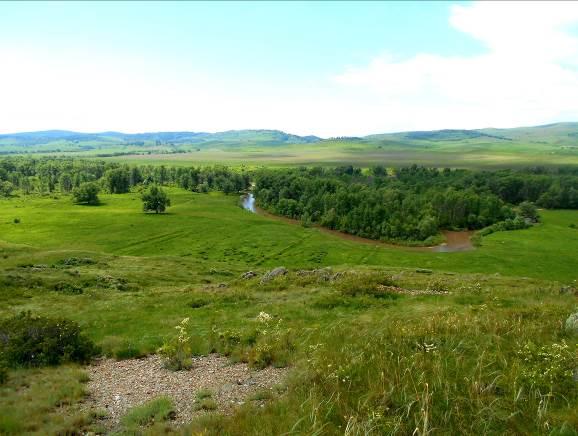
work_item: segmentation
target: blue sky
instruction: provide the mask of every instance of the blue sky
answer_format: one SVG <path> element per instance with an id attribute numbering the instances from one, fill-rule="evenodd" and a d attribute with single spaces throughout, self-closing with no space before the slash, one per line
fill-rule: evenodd
<path id="1" fill-rule="evenodd" d="M 578 9 L 574 3 L 564 3 L 378 2 L 174 2 L 101 2 L 71 3 L 1 2 L 0 15 L 0 132 L 48 129 L 145 131 L 168 130 L 214 131 L 247 128 L 274 128 L 301 134 L 328 136 L 355 135 L 414 129 L 500 127 L 578 119 L 577 35 Z"/>

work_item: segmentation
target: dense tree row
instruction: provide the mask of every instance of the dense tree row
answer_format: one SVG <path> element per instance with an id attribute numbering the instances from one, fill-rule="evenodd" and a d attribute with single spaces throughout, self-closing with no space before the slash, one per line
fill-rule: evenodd
<path id="1" fill-rule="evenodd" d="M 536 201 L 544 207 L 559 207 L 578 208 L 578 204 L 574 202 L 578 191 L 578 174 L 568 173 L 532 171 L 520 172 L 505 171 L 489 172 L 475 172 L 463 170 L 431 169 L 414 166 L 397 170 L 393 175 L 383 167 L 373 167 L 369 174 L 364 174 L 360 169 L 349 166 L 330 169 L 316 168 L 279 171 L 263 170 L 256 174 L 254 194 L 258 205 L 275 213 L 308 222 L 314 222 L 326 227 L 369 238 L 386 240 L 423 241 L 439 233 L 440 229 L 480 229 L 503 221 L 514 222 L 516 215 L 513 205 L 526 201 Z M 525 217 L 520 216 L 512 226 L 523 227 Z"/>
<path id="2" fill-rule="evenodd" d="M 7 158 L 0 160 L 0 195 L 6 196 L 16 189 L 26 193 L 50 193 L 58 191 L 65 193 L 79 192 L 81 186 L 88 183 L 95 183 L 98 188 L 110 193 L 126 193 L 134 186 L 141 184 L 176 185 L 192 191 L 203 192 L 214 190 L 223 191 L 227 193 L 245 190 L 249 185 L 249 175 L 237 172 L 222 166 L 206 167 L 174 167 L 145 165 L 137 166 L 124 165 L 116 163 L 91 160 L 17 157 L 19 158 Z"/>
<path id="3" fill-rule="evenodd" d="M 496 195 L 508 204 L 518 204 L 524 201 L 534 202 L 539 206 L 547 208 L 557 208 L 578 209 L 578 168 L 571 167 L 551 169 L 537 167 L 521 171 L 505 170 L 495 171 L 441 170 L 420 167 L 414 166 L 397 170 L 394 175 L 394 181 L 420 189 L 429 186 L 453 187 L 457 189 L 473 189 L 477 192 L 487 191 Z M 391 179 L 377 176 L 376 184 L 391 184 Z M 378 168 L 378 173 L 382 173 L 383 168 Z"/>

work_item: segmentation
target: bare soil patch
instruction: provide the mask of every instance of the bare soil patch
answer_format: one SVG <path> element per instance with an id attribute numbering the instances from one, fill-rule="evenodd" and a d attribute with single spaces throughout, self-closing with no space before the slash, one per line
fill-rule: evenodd
<path id="1" fill-rule="evenodd" d="M 121 417 L 130 409 L 161 396 L 167 396 L 173 400 L 176 412 L 175 425 L 187 424 L 195 415 L 207 412 L 194 410 L 197 392 L 201 390 L 210 390 L 217 405 L 215 412 L 228 413 L 248 400 L 252 394 L 266 390 L 272 390 L 274 386 L 282 383 L 287 373 L 288 368 L 266 368 L 262 370 L 252 370 L 245 363 L 230 364 L 227 358 L 214 354 L 207 356 L 193 358 L 193 367 L 189 370 L 175 372 L 164 368 L 162 359 L 155 355 L 140 359 L 133 359 L 118 361 L 111 359 L 103 359 L 87 368 L 90 379 L 87 386 L 89 395 L 84 405 L 90 409 L 107 410 L 107 415 L 103 423 L 107 428 L 112 429 L 118 425 Z"/>

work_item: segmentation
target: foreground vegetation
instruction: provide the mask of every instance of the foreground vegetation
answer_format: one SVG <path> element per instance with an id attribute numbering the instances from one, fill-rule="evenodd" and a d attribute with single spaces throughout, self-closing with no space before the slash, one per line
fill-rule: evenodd
<path id="1" fill-rule="evenodd" d="M 91 260 L 57 262 L 74 251 L 44 252 L 22 247 L 4 247 L 11 265 L 23 257 L 44 263 L 51 257 L 60 267 L 36 270 L 15 266 L 6 271 L 12 278 L 17 271 L 21 283 L 13 283 L 3 306 L 8 313 L 26 308 L 45 315 L 64 314 L 77 320 L 107 355 L 125 358 L 151 353 L 174 336 L 174 327 L 188 317 L 187 337 L 191 352 L 202 355 L 214 350 L 257 367 L 264 365 L 292 366 L 293 374 L 282 394 L 262 409 L 247 402 L 234 417 L 207 415 L 190 425 L 193 430 L 216 434 L 279 434 L 283 432 L 333 434 L 384 434 L 444 432 L 465 434 L 496 433 L 549 433 L 555 429 L 576 428 L 577 391 L 572 372 L 578 363 L 574 337 L 562 325 L 575 306 L 576 288 L 565 284 L 535 279 L 502 278 L 490 275 L 460 275 L 411 269 L 344 267 L 331 270 L 295 271 L 262 282 L 263 268 L 256 268 L 257 278 L 240 279 L 241 268 L 200 270 L 168 258 L 144 258 L 92 255 Z M 17 392 L 22 383 L 34 385 L 36 373 L 10 369 L 0 405 L 3 432 L 40 431 L 63 432 L 72 424 L 76 430 L 98 429 L 100 410 L 90 414 L 80 408 L 83 381 L 61 400 L 39 397 L 25 406 Z M 81 294 L 52 290 L 48 282 L 68 276 L 83 283 Z M 43 383 L 57 383 L 66 367 L 43 371 Z M 104 269 L 111 277 L 106 284 L 90 279 Z M 21 420 L 15 408 L 25 408 L 29 417 Z M 124 420 L 129 429 L 133 417 Z M 170 430 L 170 420 L 162 427 Z M 150 274 L 133 273 L 147 270 Z"/>

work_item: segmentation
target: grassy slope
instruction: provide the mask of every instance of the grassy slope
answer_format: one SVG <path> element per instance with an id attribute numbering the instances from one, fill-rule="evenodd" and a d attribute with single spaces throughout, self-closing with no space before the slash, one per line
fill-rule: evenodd
<path id="1" fill-rule="evenodd" d="M 370 141 L 328 141 L 311 144 L 299 144 L 274 147 L 257 147 L 249 146 L 234 148 L 207 149 L 196 152 L 179 154 L 154 154 L 118 156 L 103 159 L 129 163 L 179 165 L 224 164 L 235 166 L 258 166 L 262 165 L 276 166 L 313 165 L 331 166 L 349 164 L 367 167 L 378 163 L 388 166 L 405 166 L 417 163 L 426 166 L 464 168 L 501 168 L 524 167 L 536 165 L 557 166 L 578 164 L 578 148 L 559 147 L 553 148 L 549 145 L 524 143 L 509 143 L 499 144 L 483 141 L 461 141 L 453 143 L 422 143 L 413 145 L 387 141 L 383 143 Z M 74 156 L 91 157 L 90 153 L 75 154 Z"/>
<path id="2" fill-rule="evenodd" d="M 92 251 L 118 255 L 141 256 L 175 256 L 184 261 L 210 267 L 247 268 L 284 265 L 295 269 L 315 265 L 369 265 L 429 268 L 446 271 L 486 273 L 499 273 L 506 276 L 524 276 L 557 280 L 571 280 L 576 278 L 578 231 L 569 227 L 571 223 L 578 224 L 578 211 L 542 211 L 543 224 L 527 230 L 497 233 L 484 238 L 483 246 L 472 252 L 458 253 L 424 253 L 348 241 L 312 228 L 304 228 L 252 214 L 239 208 L 239 197 L 216 194 L 195 194 L 176 189 L 171 192 L 173 206 L 167 215 L 141 214 L 141 203 L 137 194 L 115 195 L 102 195 L 103 205 L 96 207 L 73 206 L 67 196 L 57 199 L 32 197 L 0 201 L 0 233 L 4 241 L 43 249 Z M 12 223 L 15 217 L 20 218 L 21 224 Z"/>
<path id="3" fill-rule="evenodd" d="M 75 319 L 109 354 L 125 357 L 155 351 L 183 317 L 191 317 L 191 332 L 197 352 L 207 353 L 211 328 L 251 331 L 255 317 L 261 310 L 283 319 L 283 328 L 291 328 L 298 347 L 290 356 L 299 376 L 282 399 L 263 410 L 248 404 L 231 420 L 217 418 L 192 425 L 196 432 L 208 428 L 208 434 L 280 434 L 293 428 L 297 433 L 342 434 L 346 424 L 359 434 L 379 425 L 404 435 L 431 425 L 455 434 L 478 434 L 485 432 L 533 433 L 544 426 L 577 425 L 575 407 L 556 397 L 538 419 L 539 398 L 524 388 L 519 400 L 514 400 L 522 382 L 517 350 L 527 342 L 549 345 L 566 337 L 559 327 L 575 303 L 575 295 L 558 293 L 559 285 L 576 278 L 578 231 L 567 226 L 578 221 L 578 211 L 543 211 L 544 224 L 528 230 L 493 234 L 484 240 L 484 247 L 469 253 L 421 253 L 354 243 L 318 231 L 267 219 L 242 210 L 235 196 L 195 194 L 175 189 L 170 193 L 174 205 L 166 216 L 143 215 L 137 194 L 102 196 L 104 204 L 98 207 L 73 206 L 67 197 L 0 200 L 0 275 L 8 284 L 0 295 L 0 316 L 23 309 Z M 301 277 L 294 273 L 267 285 L 238 279 L 239 273 L 251 269 L 261 272 L 281 264 L 293 269 L 335 265 L 335 270 L 366 270 L 369 266 L 395 274 L 398 285 L 419 290 L 440 279 L 453 293 L 449 296 L 404 296 L 388 299 L 340 296 L 334 284 Z M 0 416 L 13 417 L 0 423 L 0 430 L 61 432 L 92 428 L 87 414 L 59 405 L 60 398 L 38 398 L 34 403 L 21 399 L 19 385 L 29 384 L 38 390 L 67 376 L 66 368 L 42 372 L 44 382 L 39 384 L 37 372 L 13 372 L 0 400 Z M 105 275 L 127 280 L 129 289 L 123 291 L 98 285 L 97 277 Z M 90 257 L 96 264 L 63 268 L 50 267 L 70 256 Z M 76 296 L 52 290 L 57 282 L 80 283 L 85 291 Z M 427 355 L 414 349 L 419 341 L 435 344 L 437 352 Z M 77 380 L 66 400 L 76 404 L 81 389 Z M 441 272 L 429 276 L 414 272 L 416 267 L 430 267 Z M 194 308 L 190 303 L 200 298 L 208 303 Z M 310 354 L 310 345 L 323 344 L 317 353 Z M 25 264 L 45 264 L 47 268 L 27 268 Z M 340 379 L 334 379 L 332 368 L 340 368 Z M 428 407 L 427 425 L 420 407 Z M 575 391 L 567 390 L 566 398 L 575 398 Z M 459 271 L 465 274 L 447 274 L 442 271 Z M 455 406 L 448 415 L 448 401 Z M 21 413 L 31 417 L 26 423 Z"/>

